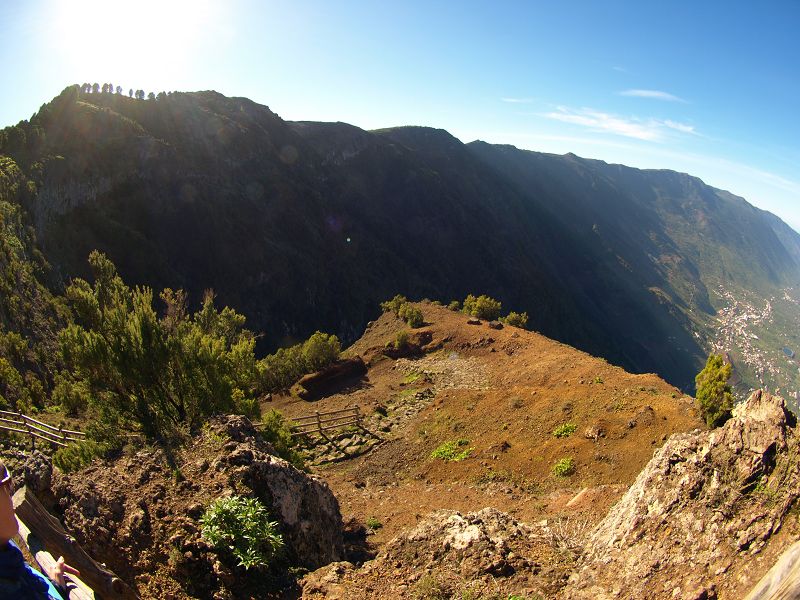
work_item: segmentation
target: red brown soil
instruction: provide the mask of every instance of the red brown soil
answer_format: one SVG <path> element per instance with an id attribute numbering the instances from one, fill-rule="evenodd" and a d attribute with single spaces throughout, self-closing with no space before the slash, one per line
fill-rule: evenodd
<path id="1" fill-rule="evenodd" d="M 512 327 L 494 330 L 485 323 L 469 325 L 467 316 L 430 303 L 419 303 L 427 325 L 412 332 L 412 337 L 432 337 L 424 357 L 399 369 L 395 361 L 382 356 L 382 350 L 406 325 L 390 313 L 383 314 L 347 352 L 361 355 L 370 368 L 364 379 L 346 391 L 311 403 L 283 395 L 264 405 L 281 410 L 290 418 L 357 404 L 368 415 L 378 407 L 400 404 L 409 390 L 433 389 L 436 393 L 426 408 L 386 434 L 381 445 L 361 457 L 317 468 L 338 497 L 345 519 L 375 519 L 382 525 L 371 539 L 378 547 L 431 511 L 444 508 L 466 512 L 492 506 L 528 523 L 567 514 L 597 522 L 623 493 L 668 434 L 704 427 L 691 399 L 653 374 L 634 375 L 575 349 L 535 333 Z M 404 370 L 446 360 L 452 363 L 456 379 L 473 379 L 448 388 L 447 375 L 412 380 Z M 429 456 L 443 441 L 467 439 L 473 452 L 460 462 L 446 462 Z M 551 474 L 554 463 L 565 456 L 575 460 L 576 472 L 561 479 Z M 573 435 L 556 439 L 552 430 L 565 423 L 577 425 Z M 603 435 L 595 440 L 585 437 L 592 427 Z M 585 488 L 586 492 L 567 507 L 567 503 Z"/>
<path id="2" fill-rule="evenodd" d="M 568 518 L 587 526 L 603 517 L 611 504 L 618 499 L 669 434 L 703 427 L 692 400 L 653 374 L 633 375 L 615 366 L 533 332 L 511 327 L 495 330 L 486 323 L 469 325 L 466 316 L 429 303 L 420 303 L 427 325 L 409 333 L 424 345 L 418 358 L 389 359 L 382 352 L 406 326 L 391 314 L 383 314 L 347 352 L 362 357 L 368 366 L 368 375 L 337 393 L 310 403 L 292 396 L 278 396 L 262 408 L 277 408 L 292 418 L 357 404 L 370 419 L 372 430 L 384 440 L 376 448 L 357 458 L 313 468 L 329 485 L 338 499 L 345 522 L 381 524 L 369 538 L 374 551 L 436 509 L 452 509 L 467 513 L 490 506 L 528 523 Z M 198 536 L 196 520 L 205 504 L 233 486 L 228 474 L 212 467 L 226 440 L 205 436 L 174 458 L 181 475 L 177 479 L 162 459 L 148 451 L 84 470 L 79 487 L 86 498 L 97 498 L 97 521 L 79 541 L 139 590 L 143 597 L 203 597 L 206 582 L 232 578 L 230 572 L 216 564 Z M 552 583 L 562 579 L 572 563 L 545 541 L 526 549 Z M 372 572 L 373 598 L 383 597 L 418 575 L 404 567 L 389 572 Z M 444 441 L 467 439 L 471 454 L 463 461 L 449 462 L 431 458 L 431 452 Z M 554 463 L 569 456 L 577 465 L 573 475 L 559 479 L 551 473 Z M 151 519 L 126 509 L 123 523 L 114 512 L 145 502 Z M 570 437 L 556 438 L 552 430 L 568 422 L 577 427 Z M 421 405 L 399 418 L 416 392 L 423 392 Z M 180 581 L 197 581 L 199 590 L 187 591 Z M 388 409 L 388 419 L 377 419 L 377 409 Z M 357 597 L 355 586 L 342 597 Z M 537 589 L 546 589 L 546 583 L 536 582 Z"/>

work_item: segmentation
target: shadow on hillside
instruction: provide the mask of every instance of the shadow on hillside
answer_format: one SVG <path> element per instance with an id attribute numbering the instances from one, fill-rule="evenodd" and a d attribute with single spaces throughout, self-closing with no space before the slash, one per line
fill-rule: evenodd
<path id="1" fill-rule="evenodd" d="M 343 532 L 346 560 L 358 566 L 362 565 L 365 562 L 374 559 L 376 554 L 376 550 L 373 544 L 368 541 L 368 531 L 366 526 L 355 518 L 351 518 L 344 523 Z"/>
<path id="2" fill-rule="evenodd" d="M 308 402 L 314 402 L 338 394 L 350 394 L 357 391 L 371 389 L 373 386 L 368 379 L 360 376 L 338 379 L 316 389 L 312 392 L 307 392 L 303 399 Z"/>

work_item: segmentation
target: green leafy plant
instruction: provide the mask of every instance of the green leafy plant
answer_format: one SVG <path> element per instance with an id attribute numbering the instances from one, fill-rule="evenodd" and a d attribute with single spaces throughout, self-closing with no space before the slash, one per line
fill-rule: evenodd
<path id="1" fill-rule="evenodd" d="M 525 328 L 527 324 L 529 318 L 527 312 L 519 313 L 512 311 L 505 317 L 500 319 L 500 321 L 510 326 L 521 328 Z"/>
<path id="2" fill-rule="evenodd" d="M 382 524 L 376 517 L 372 516 L 367 518 L 365 523 L 366 527 L 373 531 L 376 531 L 384 526 Z"/>
<path id="3" fill-rule="evenodd" d="M 457 300 L 453 300 L 448 304 L 447 308 L 451 310 L 452 311 L 457 312 L 461 310 L 461 303 Z"/>
<path id="4" fill-rule="evenodd" d="M 710 428 L 718 427 L 724 424 L 731 416 L 733 405 L 732 387 L 727 383 L 732 371 L 731 365 L 724 363 L 722 355 L 710 354 L 704 368 L 696 377 L 697 397 L 700 407 L 700 413 Z"/>
<path id="5" fill-rule="evenodd" d="M 576 466 L 574 461 L 570 456 L 559 460 L 553 465 L 552 471 L 555 476 L 561 478 L 569 476 L 575 472 Z"/>
<path id="6" fill-rule="evenodd" d="M 574 433 L 577 427 L 574 423 L 565 423 L 560 425 L 553 430 L 552 435 L 557 438 L 562 438 L 569 437 L 573 433 Z"/>
<path id="7" fill-rule="evenodd" d="M 474 448 L 468 447 L 464 447 L 469 445 L 469 440 L 465 439 L 445 441 L 431 453 L 431 458 L 440 459 L 451 462 L 457 462 L 466 459 L 472 452 Z"/>
<path id="8" fill-rule="evenodd" d="M 283 548 L 283 539 L 279 532 L 278 523 L 270 520 L 268 511 L 258 500 L 239 496 L 232 496 L 215 500 L 206 510 L 201 519 L 203 537 L 218 550 L 229 553 L 238 561 L 238 565 L 248 569 L 269 566 Z"/>

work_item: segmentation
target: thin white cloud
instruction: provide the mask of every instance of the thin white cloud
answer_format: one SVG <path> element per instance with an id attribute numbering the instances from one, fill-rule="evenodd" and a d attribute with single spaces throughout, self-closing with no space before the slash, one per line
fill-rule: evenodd
<path id="1" fill-rule="evenodd" d="M 671 129 L 684 133 L 698 135 L 695 130 L 694 126 L 681 123 L 670 120 L 663 121 L 663 125 Z"/>
<path id="2" fill-rule="evenodd" d="M 616 65 L 611 67 L 614 70 L 620 72 L 627 73 L 629 72 L 625 67 Z"/>
<path id="3" fill-rule="evenodd" d="M 636 97 L 666 101 L 675 102 L 686 103 L 686 100 L 667 92 L 656 90 L 634 89 L 630 89 L 620 92 L 620 95 L 632 97 Z"/>
<path id="4" fill-rule="evenodd" d="M 563 107 L 559 107 L 556 111 L 547 113 L 543 116 L 551 119 L 583 126 L 597 132 L 608 133 L 649 141 L 658 141 L 662 136 L 658 129 L 632 120 L 628 120 L 610 114 L 587 109 L 574 110 Z"/>
<path id="5" fill-rule="evenodd" d="M 500 100 L 505 103 L 522 104 L 528 104 L 533 102 L 535 100 L 532 98 L 526 98 L 508 97 L 504 97 Z"/>
<path id="6" fill-rule="evenodd" d="M 554 111 L 542 115 L 550 119 L 586 127 L 593 132 L 610 134 L 647 141 L 656 142 L 664 141 L 671 131 L 686 134 L 697 134 L 693 126 L 669 120 L 627 118 L 591 109 L 573 109 L 565 107 L 559 107 Z"/>

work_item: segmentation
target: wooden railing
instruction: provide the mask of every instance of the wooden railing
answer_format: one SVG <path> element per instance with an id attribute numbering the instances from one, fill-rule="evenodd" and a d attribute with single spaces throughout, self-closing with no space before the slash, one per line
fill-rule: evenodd
<path id="1" fill-rule="evenodd" d="M 0 430 L 30 435 L 33 445 L 38 438 L 56 446 L 64 447 L 71 443 L 85 440 L 85 434 L 82 432 L 55 427 L 18 412 L 0 410 Z"/>
<path id="2" fill-rule="evenodd" d="M 358 427 L 362 427 L 362 415 L 358 406 L 352 407 L 335 411 L 321 412 L 316 412 L 312 415 L 292 419 L 292 435 L 296 436 L 317 434 L 325 437 L 324 432 L 342 428 L 353 425 Z"/>
<path id="3" fill-rule="evenodd" d="M 54 516 L 50 514 L 33 493 L 24 486 L 13 495 L 13 503 L 19 526 L 20 538 L 43 569 L 50 570 L 56 565 L 55 556 L 63 556 L 66 563 L 80 571 L 80 577 L 65 575 L 69 600 L 93 600 L 98 597 L 105 599 L 138 600 L 138 596 L 132 588 L 106 567 L 92 559 Z"/>

